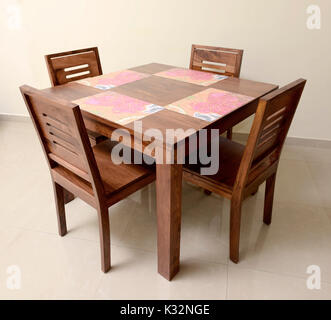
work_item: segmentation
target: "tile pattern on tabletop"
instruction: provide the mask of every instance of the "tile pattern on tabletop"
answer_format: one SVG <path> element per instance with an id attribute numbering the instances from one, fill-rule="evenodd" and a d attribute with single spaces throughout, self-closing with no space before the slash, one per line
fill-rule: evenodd
<path id="1" fill-rule="evenodd" d="M 157 76 L 168 78 L 172 79 L 191 83 L 204 86 L 208 86 L 217 82 L 228 78 L 227 76 L 205 72 L 193 70 L 178 68 L 174 68 L 169 70 L 168 70 L 155 74 Z"/>
<path id="2" fill-rule="evenodd" d="M 149 74 L 153 74 L 157 73 L 174 68 L 174 66 L 164 64 L 156 63 L 148 63 L 150 64 L 143 65 L 136 67 L 131 68 L 128 70 Z"/>
<path id="3" fill-rule="evenodd" d="M 71 101 L 74 100 L 100 93 L 102 90 L 89 86 L 84 85 L 74 82 L 70 82 L 66 84 L 48 88 L 41 90 L 45 93 L 49 94 L 54 95 L 60 98 Z"/>
<path id="4" fill-rule="evenodd" d="M 241 78 L 230 77 L 223 81 L 220 81 L 211 85 L 210 87 L 222 90 L 228 91 L 245 95 L 257 98 L 263 96 L 272 91 L 278 88 L 278 86 L 272 84 L 243 79 Z"/>
<path id="5" fill-rule="evenodd" d="M 95 77 L 92 77 L 77 81 L 77 83 L 103 90 L 108 90 L 117 86 L 132 82 L 148 77 L 150 75 L 130 70 L 124 70 L 122 71 L 114 72 Z"/>
<path id="6" fill-rule="evenodd" d="M 84 110 L 113 122 L 123 125 L 142 118 L 148 115 L 159 111 L 164 109 L 163 107 L 144 101 L 114 92 L 107 91 L 96 95 L 73 101 L 73 102 L 78 104 L 82 110 Z"/>
<path id="7" fill-rule="evenodd" d="M 211 122 L 231 112 L 253 100 L 254 98 L 247 96 L 231 93 L 226 91 L 218 90 L 213 88 L 209 88 L 194 95 L 190 96 L 166 106 L 167 109 L 198 118 L 207 121 Z"/>
<path id="8" fill-rule="evenodd" d="M 159 77 L 155 75 L 150 76 L 137 81 L 125 84 L 114 88 L 109 90 L 122 94 L 162 106 L 165 106 L 173 102 L 184 98 L 194 94 L 201 91 L 206 87 L 186 82 L 174 80 L 169 78 Z"/>

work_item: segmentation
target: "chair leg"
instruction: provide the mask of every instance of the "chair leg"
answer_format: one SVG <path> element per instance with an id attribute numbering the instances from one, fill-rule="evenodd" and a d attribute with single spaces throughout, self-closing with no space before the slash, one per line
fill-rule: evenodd
<path id="1" fill-rule="evenodd" d="M 258 192 L 259 188 L 258 186 L 251 194 L 253 196 Z"/>
<path id="2" fill-rule="evenodd" d="M 212 192 L 206 189 L 205 188 L 204 193 L 209 196 L 210 194 L 211 196 Z"/>
<path id="3" fill-rule="evenodd" d="M 54 188 L 54 192 L 56 205 L 58 228 L 59 235 L 62 236 L 66 235 L 67 231 L 66 221 L 65 212 L 64 193 L 64 191 L 63 187 L 58 184 L 54 182 L 53 184 Z"/>
<path id="4" fill-rule="evenodd" d="M 64 203 L 66 204 L 70 202 L 75 199 L 75 198 L 74 194 L 73 194 L 65 189 L 63 189 L 64 191 Z"/>
<path id="5" fill-rule="evenodd" d="M 239 250 L 240 234 L 241 214 L 242 200 L 232 199 L 231 202 L 230 223 L 230 258 L 234 263 L 238 263 L 239 261 Z"/>
<path id="6" fill-rule="evenodd" d="M 276 173 L 273 174 L 273 175 L 269 177 L 266 181 L 265 195 L 264 212 L 263 222 L 268 225 L 270 225 L 272 217 L 273 200 L 274 196 L 275 181 L 276 177 Z"/>
<path id="7" fill-rule="evenodd" d="M 101 258 L 101 268 L 104 273 L 107 273 L 110 269 L 111 265 L 110 246 L 110 226 L 109 221 L 108 208 L 104 207 L 105 208 L 100 208 L 98 209 L 99 231 L 100 238 Z"/>
<path id="8" fill-rule="evenodd" d="M 227 130 L 227 139 L 232 140 L 232 128 L 231 128 Z"/>

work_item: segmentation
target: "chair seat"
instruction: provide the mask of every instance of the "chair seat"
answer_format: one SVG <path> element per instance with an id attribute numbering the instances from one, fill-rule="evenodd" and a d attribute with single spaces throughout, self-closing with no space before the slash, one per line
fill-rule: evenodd
<path id="1" fill-rule="evenodd" d="M 148 180 L 153 180 L 155 176 L 154 166 L 120 163 L 122 164 L 116 165 L 111 158 L 111 152 L 113 148 L 117 143 L 110 140 L 107 140 L 93 147 L 94 154 L 103 184 L 105 189 L 106 197 L 111 197 L 115 194 L 132 186 L 140 181 L 142 181 L 146 178 L 151 178 Z M 78 186 L 85 191 L 88 195 L 92 196 L 94 195 L 92 185 L 87 181 L 62 166 L 58 166 L 52 169 L 54 177 L 61 180 L 65 179 L 71 186 Z"/>
<path id="2" fill-rule="evenodd" d="M 184 171 L 197 176 L 207 182 L 213 183 L 217 183 L 217 185 L 223 185 L 227 189 L 232 189 L 234 184 L 241 161 L 245 148 L 245 146 L 239 143 L 232 141 L 221 136 L 217 139 L 219 139 L 219 166 L 218 171 L 215 175 L 201 176 L 200 173 L 201 168 L 206 168 L 211 165 L 204 165 L 198 162 L 198 164 L 188 164 L 184 166 Z M 184 174 L 184 178 L 186 178 L 185 173 Z"/>
<path id="3" fill-rule="evenodd" d="M 122 190 L 142 179 L 155 174 L 154 170 L 154 166 L 143 165 L 135 164 L 128 164 L 122 163 L 118 165 L 114 164 L 111 159 L 111 152 L 113 148 L 117 143 L 110 140 L 107 140 L 93 147 L 95 158 L 100 172 L 101 178 L 105 186 L 107 196 L 111 194 Z M 132 161 L 133 163 L 133 157 L 131 157 Z"/>
<path id="4" fill-rule="evenodd" d="M 87 131 L 89 138 L 92 143 L 92 147 L 93 146 L 102 142 L 108 139 L 106 138 L 108 137 L 103 136 L 100 134 L 87 129 Z"/>

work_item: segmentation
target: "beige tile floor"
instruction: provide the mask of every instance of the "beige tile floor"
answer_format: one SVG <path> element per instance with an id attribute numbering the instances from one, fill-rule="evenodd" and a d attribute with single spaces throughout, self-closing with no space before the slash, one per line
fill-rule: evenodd
<path id="1" fill-rule="evenodd" d="M 110 208 L 112 232 L 112 270 L 107 275 L 100 272 L 97 218 L 94 209 L 77 199 L 66 206 L 69 234 L 62 238 L 57 235 L 54 201 L 47 165 L 32 125 L 28 122 L 0 121 L 0 220 L 0 298 L 81 299 L 287 299 L 331 299 L 331 150 L 326 149 L 291 146 L 286 146 L 283 153 L 276 185 L 273 222 L 269 228 L 262 223 L 264 185 L 260 187 L 258 194 L 248 199 L 244 204 L 243 213 L 241 245 L 241 261 L 237 266 L 228 260 L 229 213 L 229 201 L 213 195 L 208 197 L 196 187 L 184 183 L 181 252 L 181 271 L 170 283 L 157 274 L 156 245 L 155 187 L 151 185 Z M 307 269 L 311 265 L 318 265 L 321 271 L 321 290 L 311 290 L 306 287 Z M 9 277 L 7 267 L 18 266 L 21 274 L 21 288 L 16 290 L 6 288 Z"/>

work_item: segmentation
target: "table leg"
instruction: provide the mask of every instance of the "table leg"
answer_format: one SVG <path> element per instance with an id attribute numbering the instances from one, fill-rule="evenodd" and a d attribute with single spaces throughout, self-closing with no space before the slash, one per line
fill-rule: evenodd
<path id="1" fill-rule="evenodd" d="M 156 183 L 157 205 L 158 244 L 158 272 L 169 281 L 176 275 L 179 270 L 180 246 L 181 214 L 182 182 L 182 165 L 178 164 L 157 164 L 156 169 Z"/>

